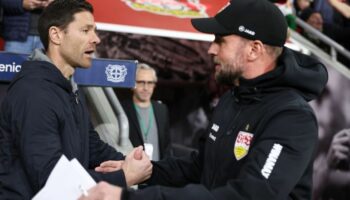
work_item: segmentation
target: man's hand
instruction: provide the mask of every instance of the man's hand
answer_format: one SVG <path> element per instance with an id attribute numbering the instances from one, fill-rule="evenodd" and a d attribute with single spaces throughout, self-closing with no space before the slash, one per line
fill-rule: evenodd
<path id="1" fill-rule="evenodd" d="M 119 187 L 111 185 L 105 182 L 101 182 L 99 183 L 88 191 L 88 195 L 86 196 L 82 196 L 78 199 L 81 200 L 120 200 L 121 196 L 122 189 Z"/>
<path id="2" fill-rule="evenodd" d="M 350 148 L 350 129 L 344 129 L 334 135 L 332 142 L 328 151 L 327 159 L 328 165 L 331 168 L 336 168 L 340 161 L 349 159 L 350 151 L 349 146 Z"/>
<path id="3" fill-rule="evenodd" d="M 41 9 L 47 7 L 50 3 L 54 1 L 55 0 L 23 0 L 23 3 L 22 4 L 24 9 L 27 10 L 32 11 L 30 10 Z"/>
<path id="4" fill-rule="evenodd" d="M 120 160 L 116 161 L 114 160 L 111 160 L 103 162 L 99 166 L 95 168 L 95 171 L 105 173 L 117 171 L 122 169 L 122 165 L 124 164 L 124 160 Z M 143 149 L 142 151 L 142 146 L 137 147 L 139 148 L 135 148 L 134 154 L 134 158 L 137 160 L 141 160 L 142 159 L 142 155 Z"/>
<path id="5" fill-rule="evenodd" d="M 55 0 L 41 0 L 45 2 L 43 2 L 43 7 L 46 8 L 49 4 L 53 2 Z"/>
<path id="6" fill-rule="evenodd" d="M 349 19 L 350 19 L 350 5 L 344 0 L 328 0 L 329 4 L 335 9 L 342 15 L 346 18 Z"/>
<path id="7" fill-rule="evenodd" d="M 100 164 L 100 166 L 96 167 L 95 170 L 96 172 L 100 172 L 105 173 L 117 171 L 122 169 L 122 166 L 124 162 L 123 160 L 116 161 L 112 160 L 108 161 L 106 161 Z"/>
<path id="8" fill-rule="evenodd" d="M 122 168 L 124 172 L 127 185 L 130 186 L 137 184 L 146 180 L 151 177 L 153 165 L 151 163 L 148 157 L 142 149 L 142 146 L 138 146 L 140 147 L 135 148 L 130 154 L 126 156 L 124 163 L 122 166 Z"/>

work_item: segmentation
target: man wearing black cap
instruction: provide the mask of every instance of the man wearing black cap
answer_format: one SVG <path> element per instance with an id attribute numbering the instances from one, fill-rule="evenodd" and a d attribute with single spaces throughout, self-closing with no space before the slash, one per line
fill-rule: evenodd
<path id="1" fill-rule="evenodd" d="M 198 154 L 194 153 L 188 158 L 168 159 L 153 163 L 153 173 L 147 183 L 163 185 L 151 187 L 138 191 L 122 190 L 104 183 L 100 183 L 90 190 L 89 199 L 115 199 L 132 200 L 136 199 L 169 200 L 187 199 L 214 200 L 257 199 L 262 200 L 311 199 L 312 161 L 312 156 L 317 140 L 317 122 L 312 110 L 307 102 L 319 95 L 327 82 L 327 73 L 325 67 L 319 62 L 311 58 L 283 47 L 286 40 L 287 26 L 282 13 L 271 3 L 266 0 L 233 0 L 213 18 L 199 19 L 192 19 L 192 25 L 201 32 L 215 34 L 215 39 L 207 52 L 214 57 L 215 64 L 215 75 L 218 82 L 231 85 L 232 89 L 222 96 L 214 112 L 212 120 L 208 130 L 205 146 Z"/>

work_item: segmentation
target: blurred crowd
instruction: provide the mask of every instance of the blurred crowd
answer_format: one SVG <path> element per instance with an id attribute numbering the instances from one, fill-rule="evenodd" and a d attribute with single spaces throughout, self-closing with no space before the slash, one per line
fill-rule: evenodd
<path id="1" fill-rule="evenodd" d="M 286 17 L 289 27 L 294 30 L 300 33 L 309 40 L 315 44 L 328 53 L 330 53 L 330 49 L 329 45 L 325 44 L 317 35 L 308 32 L 297 26 L 296 21 L 296 17 L 297 17 L 304 21 L 312 27 L 325 35 L 329 37 L 349 51 L 350 47 L 350 40 L 348 39 L 350 35 L 350 0 L 278 0 L 274 3 L 276 3 L 282 11 Z M 350 69 L 350 58 L 347 58 L 341 55 L 338 55 L 338 60 Z"/>

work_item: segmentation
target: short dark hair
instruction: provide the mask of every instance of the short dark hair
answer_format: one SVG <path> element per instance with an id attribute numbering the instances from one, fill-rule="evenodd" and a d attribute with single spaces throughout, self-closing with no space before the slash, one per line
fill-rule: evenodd
<path id="1" fill-rule="evenodd" d="M 56 26 L 64 30 L 74 19 L 75 14 L 83 11 L 87 11 L 93 13 L 93 9 L 92 5 L 88 2 L 84 0 L 55 0 L 44 10 L 39 19 L 38 26 L 38 30 L 40 37 L 42 43 L 46 51 L 48 48 L 49 34 L 49 30 L 51 26 Z"/>

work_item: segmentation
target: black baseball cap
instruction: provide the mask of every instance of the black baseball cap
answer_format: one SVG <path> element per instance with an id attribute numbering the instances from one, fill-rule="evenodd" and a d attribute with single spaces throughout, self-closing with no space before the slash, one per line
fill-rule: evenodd
<path id="1" fill-rule="evenodd" d="M 229 35 L 234 34 L 250 40 L 259 40 L 266 44 L 273 46 L 278 46 L 282 47 L 286 42 L 288 26 L 284 16 L 277 6 L 267 0 L 232 0 L 212 18 L 208 18 L 190 19 L 194 28 L 201 32 L 206 33 L 220 35 Z"/>

